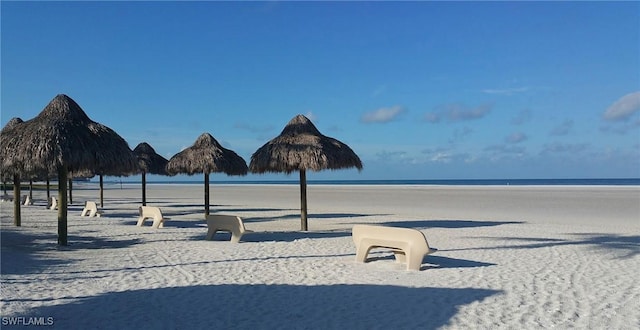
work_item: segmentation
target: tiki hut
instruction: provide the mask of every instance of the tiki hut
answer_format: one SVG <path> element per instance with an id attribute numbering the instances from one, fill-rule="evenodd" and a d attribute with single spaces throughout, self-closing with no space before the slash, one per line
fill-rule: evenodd
<path id="1" fill-rule="evenodd" d="M 32 190 L 32 182 L 35 180 L 46 180 L 47 196 L 47 201 L 49 198 L 49 178 L 56 175 L 50 175 L 46 173 L 31 173 L 29 182 L 30 186 L 29 191 L 30 198 L 33 199 Z M 8 121 L 0 134 L 3 139 L 7 138 L 5 131 L 9 130 L 24 122 L 20 117 L 14 117 Z M 14 179 L 13 176 L 12 171 L 9 169 L 2 168 L 2 178 L 3 184 Z M 19 185 L 14 184 L 14 189 L 16 188 L 19 193 L 21 189 Z M 19 215 L 19 212 L 14 211 L 14 215 Z M 6 185 L 4 185 L 5 190 L 4 193 L 6 196 Z M 14 222 L 17 221 L 19 222 L 19 219 L 15 219 Z M 19 173 L 14 173 L 17 174 L 19 177 Z M 17 183 L 20 184 L 20 182 Z"/>
<path id="2" fill-rule="evenodd" d="M 261 147 L 252 155 L 249 168 L 252 173 L 281 172 L 289 174 L 295 171 L 299 171 L 300 175 L 301 203 L 301 230 L 308 231 L 307 219 L 306 170 L 318 171 L 329 169 L 334 170 L 354 167 L 361 171 L 363 163 L 350 147 L 339 141 L 321 134 L 311 121 L 303 115 L 298 115 L 290 121 L 279 135 Z"/>
<path id="3" fill-rule="evenodd" d="M 13 192 L 14 214 L 14 226 L 21 226 L 21 213 L 20 196 L 21 192 L 20 181 L 20 174 L 17 168 L 11 166 L 3 157 L 0 167 L 2 173 L 1 178 L 3 183 L 9 180 L 13 180 Z M 0 144 L 4 150 L 8 141 L 12 138 L 11 135 L 19 125 L 23 123 L 22 119 L 18 117 L 10 119 L 0 133 Z M 6 194 L 6 185 L 4 194 Z"/>
<path id="4" fill-rule="evenodd" d="M 134 148 L 133 152 L 137 159 L 139 170 L 142 176 L 142 205 L 146 206 L 146 174 L 148 173 L 162 175 L 168 175 L 166 167 L 168 160 L 160 155 L 146 142 L 142 142 Z"/>
<path id="5" fill-rule="evenodd" d="M 104 186 L 103 177 L 106 176 L 118 176 L 116 177 L 128 176 L 136 173 L 138 169 L 137 160 L 131 149 L 130 150 L 127 143 L 127 148 L 128 152 L 125 150 L 121 150 L 123 157 L 127 157 L 127 166 L 109 166 L 108 162 L 105 166 L 100 166 L 94 169 L 94 174 L 99 176 L 99 191 L 100 207 L 104 207 Z M 100 131 L 97 135 L 98 140 L 104 138 L 108 140 L 110 137 L 110 133 L 107 131 Z M 132 163 L 128 163 L 131 159 Z M 124 153 L 128 153 L 125 156 Z"/>
<path id="6" fill-rule="evenodd" d="M 58 173 L 58 195 L 60 202 L 58 213 L 58 245 L 67 245 L 67 201 L 66 192 L 69 172 L 73 173 L 87 170 L 105 174 L 131 172 L 136 168 L 135 158 L 126 141 L 110 128 L 91 120 L 76 102 L 66 95 L 60 94 L 51 101 L 38 116 L 11 129 L 7 139 L 3 139 L 0 154 L 4 168 L 10 168 L 18 174 L 30 175 L 40 173 Z"/>
<path id="7" fill-rule="evenodd" d="M 50 194 L 50 183 L 49 179 L 57 176 L 57 172 L 51 173 L 47 173 L 43 171 L 38 171 L 27 174 L 23 174 L 21 177 L 25 179 L 28 177 L 29 179 L 29 194 L 31 199 L 33 198 L 32 191 L 32 185 L 33 181 L 46 181 L 46 186 L 47 200 L 49 200 Z M 0 134 L 6 137 L 5 130 L 11 129 L 24 122 L 21 118 L 15 117 L 8 121 Z M 3 182 L 10 180 L 12 180 L 11 176 L 10 171 L 6 171 L 3 167 L 2 174 L 2 178 Z M 70 172 L 69 177 L 89 177 L 94 175 L 85 171 L 81 174 L 71 173 Z M 69 192 L 69 196 L 71 196 L 71 186 Z M 20 190 L 20 187 L 17 188 Z"/>
<path id="8" fill-rule="evenodd" d="M 167 172 L 171 175 L 180 174 L 195 175 L 193 174 L 204 173 L 204 193 L 205 215 L 209 215 L 209 174 L 215 172 L 221 172 L 230 175 L 247 175 L 248 169 L 245 160 L 234 152 L 221 146 L 209 133 L 204 133 L 198 137 L 194 144 L 173 156 L 166 165 Z"/>

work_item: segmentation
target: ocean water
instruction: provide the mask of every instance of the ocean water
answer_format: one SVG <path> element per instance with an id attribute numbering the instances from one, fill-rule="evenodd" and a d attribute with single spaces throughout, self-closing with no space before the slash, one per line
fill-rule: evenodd
<path id="1" fill-rule="evenodd" d="M 640 178 L 616 178 L 614 179 L 467 179 L 445 180 L 307 180 L 308 185 L 320 184 L 323 185 L 455 185 L 484 185 L 497 186 L 514 185 L 518 186 L 535 185 L 588 185 L 627 186 L 640 185 Z M 225 180 L 223 181 L 211 181 L 209 184 L 298 184 L 298 180 L 269 180 L 261 181 Z M 191 181 L 159 181 L 147 182 L 147 184 L 202 184 L 202 180 L 195 180 Z M 139 183 L 139 181 L 130 181 L 128 180 L 121 183 Z"/>

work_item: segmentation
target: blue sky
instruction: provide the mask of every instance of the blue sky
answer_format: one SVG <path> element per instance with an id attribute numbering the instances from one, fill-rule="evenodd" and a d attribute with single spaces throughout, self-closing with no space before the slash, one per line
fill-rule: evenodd
<path id="1" fill-rule="evenodd" d="M 36 116 L 56 94 L 65 93 L 79 103 L 89 117 L 116 130 L 132 147 L 146 141 L 167 159 L 192 143 L 205 131 L 250 162 L 251 153 L 279 133 L 295 114 L 307 114 L 321 132 L 349 144 L 365 163 L 362 173 L 352 170 L 311 173 L 308 179 L 463 179 L 486 178 L 595 178 L 640 177 L 640 2 L 628 2 L 232 2 L 1 2 L 1 125 L 16 116 L 26 120 Z M 250 175 L 244 179 L 298 179 L 281 175 Z M 230 179 L 218 173 L 211 180 Z"/>

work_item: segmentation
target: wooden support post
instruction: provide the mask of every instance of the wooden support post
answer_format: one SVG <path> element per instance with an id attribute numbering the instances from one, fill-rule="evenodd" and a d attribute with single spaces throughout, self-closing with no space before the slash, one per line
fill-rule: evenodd
<path id="1" fill-rule="evenodd" d="M 142 175 L 142 205 L 145 206 L 146 206 L 146 174 L 143 170 Z"/>
<path id="2" fill-rule="evenodd" d="M 60 167 L 58 170 L 58 199 L 59 197 L 58 206 L 58 245 L 62 246 L 66 246 L 68 244 L 67 239 L 67 177 L 68 173 L 66 168 Z"/>
<path id="3" fill-rule="evenodd" d="M 301 204 L 301 231 L 308 231 L 307 212 L 307 189 L 306 174 L 306 170 L 302 169 L 304 170 L 300 170 L 300 174 Z"/>
<path id="4" fill-rule="evenodd" d="M 209 215 L 210 213 L 210 206 L 209 199 L 210 201 L 209 194 L 209 173 L 204 173 L 204 196 L 205 212 L 205 216 Z"/>
<path id="5" fill-rule="evenodd" d="M 20 178 L 18 175 L 14 175 L 13 177 L 14 211 L 14 225 L 17 226 L 21 226 L 21 204 L 20 206 L 21 198 Z"/>

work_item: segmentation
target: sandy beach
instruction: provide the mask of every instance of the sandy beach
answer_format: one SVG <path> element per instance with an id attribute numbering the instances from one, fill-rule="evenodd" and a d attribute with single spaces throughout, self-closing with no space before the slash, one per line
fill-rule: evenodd
<path id="1" fill-rule="evenodd" d="M 45 191 L 34 191 L 35 205 L 22 207 L 22 227 L 14 227 L 12 203 L 1 202 L 1 311 L 3 328 L 15 323 L 40 323 L 63 329 L 125 329 L 142 328 L 165 329 L 542 329 L 639 329 L 640 321 L 640 186 L 371 186 L 312 185 L 308 187 L 309 232 L 300 232 L 298 185 L 211 185 L 212 212 L 242 216 L 249 231 L 238 244 L 230 244 L 228 234 L 217 235 L 213 241 L 205 241 L 206 225 L 203 219 L 203 185 L 147 185 L 147 204 L 160 207 L 169 219 L 163 229 L 135 226 L 142 193 L 139 185 L 107 185 L 102 218 L 79 217 L 84 200 L 99 200 L 95 184 L 76 184 L 68 219 L 69 247 L 57 247 L 57 212 L 45 209 Z M 368 263 L 356 263 L 351 227 L 360 223 L 417 228 L 438 251 L 425 258 L 420 271 L 408 271 L 386 250 L 374 250 Z"/>

